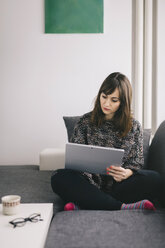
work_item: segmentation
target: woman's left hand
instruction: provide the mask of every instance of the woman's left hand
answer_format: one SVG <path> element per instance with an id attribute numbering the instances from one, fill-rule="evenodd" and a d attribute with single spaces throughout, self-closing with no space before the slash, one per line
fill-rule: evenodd
<path id="1" fill-rule="evenodd" d="M 126 169 L 122 167 L 111 165 L 113 166 L 107 167 L 107 175 L 111 175 L 116 182 L 121 182 L 121 181 L 126 179 L 130 177 L 133 173 L 133 171 L 129 169 Z"/>

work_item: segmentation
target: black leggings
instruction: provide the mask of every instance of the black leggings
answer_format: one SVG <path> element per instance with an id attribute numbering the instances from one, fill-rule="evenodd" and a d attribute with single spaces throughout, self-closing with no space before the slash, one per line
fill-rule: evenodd
<path id="1" fill-rule="evenodd" d="M 140 170 L 127 179 L 119 183 L 115 182 L 113 183 L 112 190 L 110 194 L 104 192 L 100 190 L 95 186 L 89 183 L 89 181 L 79 172 L 74 170 L 68 169 L 57 169 L 52 175 L 51 180 L 51 184 L 53 191 L 59 195 L 65 202 L 73 202 L 78 205 L 81 209 L 96 210 L 120 210 L 122 203 L 129 203 L 136 202 L 140 200 L 147 199 L 153 202 L 157 198 L 158 198 L 161 191 L 161 179 L 159 173 L 154 171 L 148 170 Z"/>

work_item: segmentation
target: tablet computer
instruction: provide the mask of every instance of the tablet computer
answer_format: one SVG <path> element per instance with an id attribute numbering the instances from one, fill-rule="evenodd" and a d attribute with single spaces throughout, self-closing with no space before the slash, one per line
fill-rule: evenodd
<path id="1" fill-rule="evenodd" d="M 111 165 L 121 166 L 122 165 L 122 161 L 124 154 L 124 150 L 122 149 L 113 148 L 88 145 L 73 143 L 67 143 L 66 145 L 65 160 L 65 168 L 76 170 L 83 172 L 93 173 L 100 174 L 106 174 L 106 168 L 110 166 Z"/>

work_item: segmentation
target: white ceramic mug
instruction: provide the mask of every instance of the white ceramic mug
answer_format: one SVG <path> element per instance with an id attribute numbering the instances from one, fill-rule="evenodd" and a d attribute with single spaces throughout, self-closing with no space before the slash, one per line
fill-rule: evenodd
<path id="1" fill-rule="evenodd" d="M 21 197 L 18 195 L 5 195 L 7 196 L 3 196 L 1 199 L 2 203 L 2 211 L 4 215 L 13 215 L 18 213 L 19 211 Z"/>

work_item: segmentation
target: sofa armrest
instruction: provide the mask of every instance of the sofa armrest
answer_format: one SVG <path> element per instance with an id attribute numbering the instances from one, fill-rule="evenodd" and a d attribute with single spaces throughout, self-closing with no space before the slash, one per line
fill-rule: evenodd
<path id="1" fill-rule="evenodd" d="M 44 149 L 40 154 L 40 162 L 39 167 L 40 165 L 40 170 L 54 170 L 62 168 L 66 167 L 65 166 L 65 151 L 64 149 L 52 148 L 47 148 L 49 149 Z"/>

